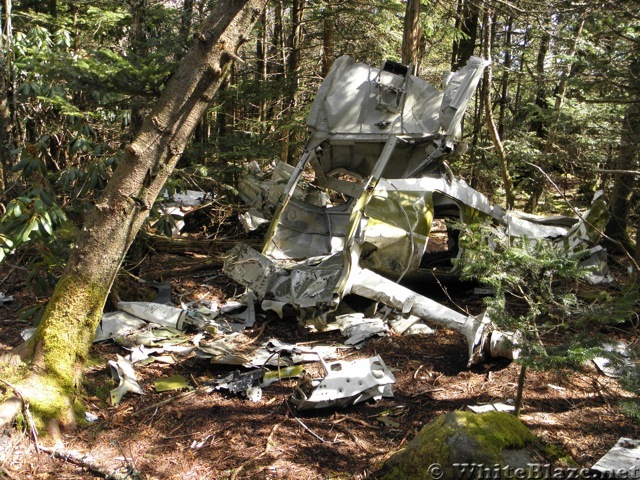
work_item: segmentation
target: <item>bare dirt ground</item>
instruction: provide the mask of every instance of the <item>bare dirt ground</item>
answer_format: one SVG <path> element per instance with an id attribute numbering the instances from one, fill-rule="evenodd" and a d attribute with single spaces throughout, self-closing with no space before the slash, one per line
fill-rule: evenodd
<path id="1" fill-rule="evenodd" d="M 296 382 L 289 380 L 269 386 L 259 403 L 221 391 L 208 392 L 198 386 L 233 369 L 196 360 L 192 354 L 173 365 L 154 363 L 136 370 L 145 395 L 127 394 L 118 406 L 108 404 L 108 392 L 114 385 L 105 362 L 126 351 L 113 343 L 95 344 L 92 353 L 96 360 L 86 371 L 86 395 L 81 399 L 88 410 L 98 416 L 98 421 L 63 436 L 65 450 L 78 452 L 112 478 L 165 479 L 270 479 L 375 478 L 375 471 L 388 456 L 411 440 L 423 426 L 439 415 L 471 405 L 514 399 L 519 366 L 502 362 L 487 363 L 471 370 L 466 368 L 467 346 L 460 335 L 440 329 L 434 335 L 392 336 L 368 340 L 362 350 L 345 350 L 344 359 L 362 358 L 378 354 L 395 374 L 394 397 L 346 408 L 296 412 L 286 402 Z M 529 372 L 527 379 L 522 419 L 541 439 L 567 450 L 580 466 L 589 467 L 608 451 L 621 436 L 639 438 L 640 427 L 622 414 L 619 401 L 632 395 L 621 390 L 615 381 L 600 374 L 591 364 L 579 372 Z M 145 278 L 172 282 L 174 300 L 212 299 L 222 303 L 242 290 L 216 271 L 198 271 L 202 256 L 154 257 L 140 274 Z M 38 451 L 30 438 L 19 430 L 0 438 L 0 479 L 100 479 L 99 473 Z M 5 351 L 20 342 L 19 332 L 30 325 L 17 319 L 17 310 L 32 302 L 20 281 L 7 282 L 2 288 L 16 299 L 0 309 L 0 351 Z M 344 341 L 339 332 L 314 334 L 292 322 L 272 321 L 266 325 L 260 322 L 246 334 L 250 337 L 276 337 L 289 342 Z M 156 378 L 180 374 L 189 379 L 195 390 L 156 393 L 153 384 Z M 478 303 L 463 291 L 452 293 L 457 304 Z M 38 441 L 52 447 L 52 439 L 45 436 Z"/>

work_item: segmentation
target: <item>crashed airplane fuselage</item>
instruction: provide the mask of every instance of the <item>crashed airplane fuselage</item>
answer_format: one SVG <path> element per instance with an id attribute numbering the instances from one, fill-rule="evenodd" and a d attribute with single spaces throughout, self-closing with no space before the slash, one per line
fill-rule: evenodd
<path id="1" fill-rule="evenodd" d="M 448 174 L 444 160 L 456 150 L 462 117 L 488 62 L 473 56 L 464 68 L 448 76 L 443 92 L 410 73 L 407 67 L 387 60 L 381 69 L 366 66 L 345 55 L 337 60 L 319 90 L 307 120 L 311 135 L 304 153 L 292 174 L 276 209 L 261 253 L 240 244 L 231 251 L 223 269 L 229 276 L 255 292 L 265 310 L 273 310 L 282 316 L 285 309 L 293 310 L 300 319 L 321 317 L 335 310 L 345 294 L 356 294 L 385 304 L 406 315 L 415 315 L 429 322 L 459 331 L 465 335 L 469 344 L 470 363 L 475 362 L 492 343 L 495 350 L 512 351 L 495 344 L 497 338 L 510 339 L 510 335 L 490 337 L 490 321 L 461 314 L 398 284 L 398 280 L 420 276 L 426 272 L 455 273 L 451 260 L 461 254 L 456 234 L 444 221 L 453 220 L 469 223 L 490 221 L 503 227 L 506 234 L 580 242 L 589 239 L 589 233 L 582 223 L 565 217 L 546 219 L 507 212 L 490 204 L 486 197 Z"/>

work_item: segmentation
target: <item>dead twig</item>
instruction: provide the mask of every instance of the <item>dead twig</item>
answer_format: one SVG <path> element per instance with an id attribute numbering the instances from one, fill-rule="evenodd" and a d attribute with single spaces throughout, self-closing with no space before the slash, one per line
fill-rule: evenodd
<path id="1" fill-rule="evenodd" d="M 598 380 L 594 378 L 593 380 L 592 378 L 592 384 L 594 388 L 599 395 L 607 406 L 610 411 L 613 412 L 614 410 L 611 404 L 608 399 L 605 395 L 603 391 L 602 386 Z"/>
<path id="2" fill-rule="evenodd" d="M 3 466 L 0 465 L 0 472 L 2 472 L 2 475 L 5 476 L 10 480 L 20 480 L 19 477 L 15 476 L 7 469 Z"/>
<path id="3" fill-rule="evenodd" d="M 250 345 L 254 343 L 260 338 L 268 324 L 272 321 L 271 320 L 267 320 L 260 328 L 255 336 L 246 342 L 240 344 L 240 346 L 245 346 Z"/>
<path id="4" fill-rule="evenodd" d="M 411 398 L 428 393 L 432 393 L 442 391 L 445 389 L 443 388 L 433 388 L 429 389 L 421 390 L 417 392 L 410 395 Z"/>
<path id="5" fill-rule="evenodd" d="M 363 420 L 344 415 L 339 417 L 331 423 L 335 425 L 336 425 L 345 421 L 348 421 L 359 424 L 368 428 L 377 429 L 379 429 L 379 427 L 373 425 Z"/>
<path id="6" fill-rule="evenodd" d="M 321 437 L 304 424 L 301 420 L 294 415 L 292 415 L 292 418 L 314 437 L 323 443 L 327 443 L 327 441 Z"/>
<path id="7" fill-rule="evenodd" d="M 168 398 L 149 406 L 139 410 L 133 413 L 132 415 L 135 416 L 155 408 L 169 403 L 173 401 L 187 397 L 196 393 L 197 389 L 185 392 L 173 397 Z"/>
<path id="8" fill-rule="evenodd" d="M 44 452 L 47 453 L 53 457 L 84 468 L 108 480 L 130 480 L 137 477 L 132 476 L 132 472 L 128 472 L 125 474 L 120 474 L 108 471 L 106 468 L 92 460 L 89 455 L 83 455 L 78 452 L 58 449 L 54 449 L 43 446 L 39 448 Z"/>

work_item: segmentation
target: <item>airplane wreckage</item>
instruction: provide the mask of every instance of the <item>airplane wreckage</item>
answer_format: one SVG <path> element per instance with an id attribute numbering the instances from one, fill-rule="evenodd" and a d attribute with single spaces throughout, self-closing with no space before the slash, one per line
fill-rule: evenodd
<path id="1" fill-rule="evenodd" d="M 255 163 L 238 190 L 251 209 L 241 217 L 248 230 L 263 222 L 269 224 L 262 253 L 240 243 L 227 253 L 223 273 L 247 288 L 246 309 L 234 314 L 236 306 L 187 305 L 180 308 L 163 305 L 121 302 L 121 312 L 106 314 L 95 341 L 118 337 L 121 329 L 140 328 L 140 319 L 173 328 L 169 333 L 157 331 L 137 336 L 128 359 L 120 357 L 111 365 L 120 384 L 112 393 L 115 404 L 126 391 L 140 392 L 128 362 L 147 361 L 150 353 L 168 351 L 154 340 L 165 335 L 178 337 L 188 324 L 201 331 L 191 340 L 199 358 L 220 364 L 239 365 L 252 370 L 238 371 L 211 382 L 212 389 L 225 389 L 259 401 L 262 387 L 282 378 L 300 377 L 290 401 L 299 409 L 344 406 L 392 395 L 393 375 L 379 356 L 353 361 L 326 361 L 346 346 L 290 346 L 272 338 L 246 351 L 232 339 L 256 320 L 255 300 L 263 311 L 272 311 L 282 318 L 294 316 L 301 322 L 339 329 L 347 336 L 346 348 L 359 344 L 363 339 L 389 331 L 386 322 L 397 332 L 425 332 L 433 325 L 457 331 L 467 339 L 470 366 L 487 356 L 514 358 L 517 354 L 517 333 L 497 331 L 486 313 L 478 317 L 462 314 L 400 284 L 400 280 L 419 279 L 429 276 L 455 276 L 458 272 L 452 260 L 465 254 L 449 221 L 492 224 L 504 235 L 548 240 L 571 252 L 590 248 L 591 257 L 584 261 L 595 268 L 588 279 L 595 283 L 607 279 L 606 252 L 596 243 L 607 212 L 603 199 L 597 196 L 590 210 L 580 218 L 558 217 L 545 218 L 506 210 L 491 205 L 488 199 L 451 174 L 444 161 L 457 151 L 462 117 L 488 62 L 473 56 L 464 68 L 447 76 L 442 92 L 410 73 L 410 68 L 387 60 L 379 70 L 345 56 L 338 59 L 320 87 L 307 119 L 311 137 L 297 166 L 277 163 L 269 181 Z M 343 313 L 342 299 L 350 293 L 384 305 L 368 319 L 363 313 Z M 310 379 L 298 363 L 320 362 L 325 376 Z M 267 372 L 265 366 L 277 366 L 278 372 Z M 107 329 L 107 320 L 114 320 L 113 331 Z"/>
<path id="2" fill-rule="evenodd" d="M 463 255 L 454 230 L 449 229 L 446 249 L 432 252 L 430 235 L 439 221 L 486 222 L 498 226 L 505 235 L 548 240 L 572 249 L 592 247 L 590 261 L 606 275 L 606 252 L 594 244 L 598 238 L 597 227 L 607 215 L 604 201 L 599 197 L 582 219 L 563 217 L 546 218 L 500 209 L 463 181 L 452 177 L 444 161 L 456 151 L 463 115 L 488 62 L 473 56 L 464 68 L 447 76 L 443 93 L 412 74 L 407 66 L 388 61 L 379 69 L 355 62 L 350 56 L 338 58 L 319 90 L 306 121 L 311 134 L 306 149 L 283 189 L 268 230 L 262 253 L 241 244 L 231 250 L 223 268 L 226 274 L 255 293 L 264 309 L 282 313 L 292 310 L 299 319 L 326 318 L 347 294 L 354 294 L 385 305 L 403 314 L 462 333 L 468 341 L 470 365 L 478 362 L 484 355 L 514 357 L 513 333 L 495 331 L 487 315 L 478 318 L 461 314 L 397 283 L 403 279 L 418 279 L 427 275 L 456 275 L 452 260 Z"/>

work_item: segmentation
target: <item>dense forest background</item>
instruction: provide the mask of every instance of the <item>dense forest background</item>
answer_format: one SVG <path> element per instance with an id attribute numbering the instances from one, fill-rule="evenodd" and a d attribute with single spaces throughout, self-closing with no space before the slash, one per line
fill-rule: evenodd
<path id="1" fill-rule="evenodd" d="M 493 61 L 465 118 L 463 140 L 468 149 L 451 164 L 453 171 L 500 204 L 533 212 L 572 213 L 562 194 L 568 193 L 577 207 L 588 205 L 596 189 L 605 189 L 613 215 L 607 231 L 613 249 L 638 260 L 637 236 L 640 229 L 639 175 L 640 109 L 640 3 L 636 0 L 609 1 L 443 0 L 272 0 L 240 50 L 230 74 L 199 125 L 167 186 L 169 191 L 186 188 L 215 192 L 210 236 L 230 217 L 237 181 L 250 161 L 256 160 L 264 166 L 276 159 L 295 163 L 305 142 L 305 115 L 318 87 L 335 59 L 344 54 L 377 66 L 387 59 L 413 64 L 417 74 L 439 88 L 443 72 L 460 68 L 472 54 Z M 129 143 L 190 45 L 198 39 L 200 22 L 216 7 L 216 0 L 128 0 L 124 1 L 4 0 L 1 11 L 2 27 L 0 91 L 0 259 L 12 254 L 11 263 L 29 268 L 32 291 L 46 297 L 59 275 L 70 243 L 86 211 L 101 192 Z M 171 220 L 154 211 L 149 223 L 164 232 Z M 17 247 L 28 243 L 29 253 Z"/>

